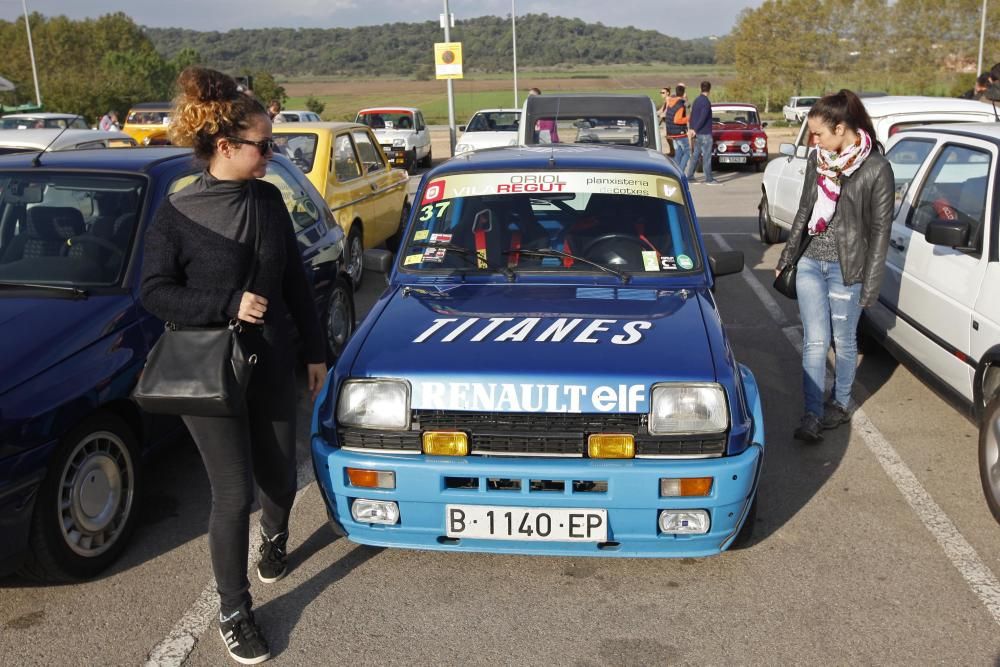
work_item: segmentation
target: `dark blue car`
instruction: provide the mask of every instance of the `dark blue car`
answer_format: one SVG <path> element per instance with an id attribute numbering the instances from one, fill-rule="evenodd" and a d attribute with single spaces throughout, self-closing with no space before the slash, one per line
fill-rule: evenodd
<path id="1" fill-rule="evenodd" d="M 754 375 L 734 358 L 712 292 L 715 276 L 742 271 L 743 253 L 706 253 L 686 181 L 670 160 L 657 151 L 636 147 L 536 146 L 481 151 L 449 161 L 424 176 L 388 287 L 344 351 L 317 402 L 311 448 L 318 481 L 335 527 L 361 544 L 443 550 L 562 555 L 688 557 L 716 554 L 752 532 L 764 445 L 764 424 Z"/>
<path id="2" fill-rule="evenodd" d="M 133 527 L 143 489 L 142 456 L 158 443 L 177 436 L 180 420 L 143 414 L 129 397 L 148 354 L 164 325 L 140 306 L 138 292 L 144 231 L 164 197 L 190 183 L 203 167 L 183 148 L 151 148 L 62 152 L 0 158 L 0 534 L 0 575 L 17 570 L 50 580 L 91 577 L 117 558 Z M 265 178 L 280 188 L 288 206 L 330 343 L 329 356 L 333 361 L 350 335 L 354 320 L 353 288 L 342 268 L 343 234 L 319 194 L 287 159 L 276 155 Z"/>

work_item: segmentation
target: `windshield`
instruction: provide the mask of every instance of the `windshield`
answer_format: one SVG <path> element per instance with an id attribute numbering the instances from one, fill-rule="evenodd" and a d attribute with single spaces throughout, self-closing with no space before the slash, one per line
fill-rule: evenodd
<path id="1" fill-rule="evenodd" d="M 541 117 L 535 123 L 533 140 L 529 143 L 543 144 L 548 143 L 573 143 L 606 144 L 640 146 L 647 145 L 647 129 L 641 119 L 613 116 L 607 117 L 584 116 L 574 117 L 561 114 L 557 119 Z"/>
<path id="2" fill-rule="evenodd" d="M 712 108 L 712 123 L 719 124 L 754 125 L 759 124 L 759 120 L 757 112 L 753 109 L 744 108 L 732 109 L 728 109 Z"/>
<path id="3" fill-rule="evenodd" d="M 476 132 L 487 131 L 492 132 L 501 131 L 516 132 L 518 129 L 520 116 L 520 112 L 478 112 L 473 117 L 466 128 L 466 132 Z"/>
<path id="4" fill-rule="evenodd" d="M 115 175 L 40 172 L 0 173 L 0 281 L 8 282 L 78 286 L 114 285 L 119 282 L 134 234 L 146 182 L 144 178 Z"/>
<path id="5" fill-rule="evenodd" d="M 280 132 L 273 135 L 275 141 L 281 152 L 289 158 L 303 173 L 309 173 L 313 168 L 318 140 L 318 135 L 314 133 L 290 133 Z"/>
<path id="6" fill-rule="evenodd" d="M 86 123 L 81 117 L 59 118 L 37 118 L 29 117 L 13 118 L 7 117 L 0 120 L 3 129 L 29 129 L 33 128 L 52 129 L 60 129 L 68 127 L 75 129 L 89 129 Z"/>
<path id="7" fill-rule="evenodd" d="M 409 112 L 387 110 L 383 111 L 359 112 L 356 122 L 362 123 L 367 125 L 373 129 L 414 129 L 413 115 Z"/>
<path id="8" fill-rule="evenodd" d="M 170 111 L 133 111 L 129 113 L 126 121 L 128 124 L 141 125 L 164 125 L 169 123 Z"/>
<path id="9" fill-rule="evenodd" d="M 451 175 L 429 182 L 422 193 L 415 223 L 402 255 L 403 270 L 425 271 L 498 271 L 601 272 L 595 265 L 629 273 L 685 272 L 699 269 L 700 255 L 680 184 L 674 179 L 659 175 L 605 172 L 493 172 Z"/>

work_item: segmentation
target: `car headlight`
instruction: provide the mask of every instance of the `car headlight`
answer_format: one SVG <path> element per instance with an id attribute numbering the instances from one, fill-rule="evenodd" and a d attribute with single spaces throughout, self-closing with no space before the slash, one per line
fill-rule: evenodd
<path id="1" fill-rule="evenodd" d="M 672 383 L 653 385 L 649 421 L 650 434 L 661 435 L 711 433 L 720 433 L 726 430 L 729 422 L 728 405 L 725 393 L 720 385 L 713 383 L 676 384 Z"/>
<path id="2" fill-rule="evenodd" d="M 358 379 L 345 381 L 340 391 L 337 407 L 337 419 L 340 424 L 350 427 L 391 430 L 404 430 L 409 427 L 410 417 L 410 388 L 408 383 L 402 380 L 386 379 Z"/>
<path id="3" fill-rule="evenodd" d="M 754 145 L 759 149 L 763 149 L 766 145 L 767 142 L 765 137 L 758 137 L 754 139 Z"/>
<path id="4" fill-rule="evenodd" d="M 392 143 L 393 147 L 404 147 L 406 143 L 405 139 L 399 138 L 395 139 L 394 139 Z"/>
<path id="5" fill-rule="evenodd" d="M 728 150 L 728 146 L 726 144 L 720 143 L 718 144 L 717 145 L 717 151 L 721 153 L 723 153 L 727 151 Z"/>
<path id="6" fill-rule="evenodd" d="M 461 153 L 468 152 L 472 150 L 472 146 L 468 144 L 457 144 L 455 150 L 456 155 Z"/>

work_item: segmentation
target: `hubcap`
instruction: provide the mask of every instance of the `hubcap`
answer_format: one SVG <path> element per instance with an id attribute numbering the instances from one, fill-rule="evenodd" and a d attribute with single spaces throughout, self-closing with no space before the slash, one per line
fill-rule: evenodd
<path id="1" fill-rule="evenodd" d="M 69 457 L 60 477 L 58 506 L 59 524 L 63 538 L 72 551 L 84 557 L 98 556 L 112 546 L 121 534 L 132 508 L 134 491 L 134 471 L 132 458 L 126 446 L 116 434 L 105 431 L 90 434 L 76 446 Z"/>
<path id="2" fill-rule="evenodd" d="M 355 283 L 360 281 L 363 269 L 363 252 L 362 241 L 359 235 L 353 235 L 350 241 L 350 255 L 348 271 Z"/>
<path id="3" fill-rule="evenodd" d="M 995 410 L 990 419 L 984 426 L 985 430 L 985 446 L 984 450 L 986 473 L 990 489 L 995 503 L 1000 505 L 1000 443 L 1000 410 Z"/>
<path id="4" fill-rule="evenodd" d="M 327 319 L 327 335 L 330 346 L 333 351 L 339 353 L 351 333 L 350 310 L 344 290 L 336 288 L 331 297 Z"/>

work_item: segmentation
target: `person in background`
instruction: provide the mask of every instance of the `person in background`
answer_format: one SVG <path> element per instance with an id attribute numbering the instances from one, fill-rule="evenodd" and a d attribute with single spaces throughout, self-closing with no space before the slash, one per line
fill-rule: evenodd
<path id="1" fill-rule="evenodd" d="M 267 661 L 271 652 L 254 619 L 248 579 L 249 524 L 255 485 L 259 488 L 261 555 L 255 570 L 262 583 L 278 582 L 288 571 L 286 552 L 289 518 L 296 491 L 296 432 L 297 396 L 292 321 L 302 341 L 309 389 L 315 401 L 326 374 L 324 337 L 315 308 L 312 289 L 301 262 L 293 224 L 278 188 L 263 180 L 275 147 L 269 115 L 259 101 L 239 91 L 235 80 L 215 70 L 191 67 L 182 71 L 169 134 L 174 145 L 194 147 L 194 155 L 207 165 L 198 179 L 162 202 L 146 235 L 141 284 L 141 304 L 157 318 L 185 327 L 217 326 L 238 320 L 242 327 L 240 342 L 257 358 L 246 394 L 246 411 L 239 417 L 182 417 L 202 456 L 211 486 L 212 504 L 208 530 L 210 555 L 220 600 L 219 631 L 232 658 L 245 665 Z M 243 289 L 247 276 L 253 276 L 248 288 Z"/>
<path id="2" fill-rule="evenodd" d="M 989 102 L 1000 101 L 1000 63 L 995 63 L 988 74 L 989 80 L 989 85 L 983 96 L 983 101 Z"/>
<path id="3" fill-rule="evenodd" d="M 693 141 L 692 152 L 687 165 L 686 172 L 687 179 L 691 180 L 693 176 L 700 156 L 703 168 L 704 184 L 709 185 L 721 184 L 713 178 L 711 166 L 713 146 L 712 123 L 712 109 L 709 94 L 711 90 L 711 83 L 707 80 L 700 83 L 701 94 L 692 103 L 688 127 L 688 136 Z"/>
<path id="4" fill-rule="evenodd" d="M 272 122 L 274 122 L 276 117 L 279 115 L 282 109 L 282 106 L 279 100 L 274 99 L 269 102 L 267 109 L 267 113 Z"/>
<path id="5" fill-rule="evenodd" d="M 670 96 L 670 87 L 663 87 L 660 92 L 661 98 L 661 103 L 657 110 L 658 123 L 665 126 L 665 120 L 667 103 Z M 665 131 L 665 142 L 666 154 L 670 156 L 674 156 L 674 151 L 671 140 Z"/>
<path id="6" fill-rule="evenodd" d="M 959 96 L 960 98 L 981 101 L 985 100 L 985 94 L 991 83 L 990 76 L 987 74 L 980 74 L 975 81 L 973 88 L 969 89 Z"/>
<path id="7" fill-rule="evenodd" d="M 536 122 L 535 131 L 538 143 L 560 143 L 557 127 L 557 122 L 553 119 L 542 119 Z M 540 89 L 532 87 L 529 91 L 529 96 L 537 95 L 541 95 Z"/>
<path id="8" fill-rule="evenodd" d="M 805 235 L 812 238 L 799 261 L 796 274 L 797 297 L 803 328 L 802 364 L 803 370 L 804 415 L 793 437 L 811 443 L 823 440 L 822 432 L 849 422 L 853 413 L 851 394 L 857 363 L 857 326 L 862 309 L 876 302 L 885 267 L 894 206 L 894 178 L 891 165 L 883 155 L 883 147 L 877 142 L 871 120 L 860 98 L 848 89 L 822 97 L 810 109 L 807 116 L 809 142 L 815 147 L 808 158 L 799 206 L 775 272 L 792 262 Z M 824 404 L 827 357 L 832 338 L 835 350 L 835 381 L 832 399 Z"/>
<path id="9" fill-rule="evenodd" d="M 99 129 L 103 131 L 115 131 L 120 129 L 118 121 L 118 117 L 116 111 L 110 109 L 100 120 L 99 125 Z"/>
<path id="10" fill-rule="evenodd" d="M 678 83 L 675 87 L 675 93 L 674 97 L 669 97 L 665 105 L 664 119 L 668 140 L 672 141 L 674 153 L 674 159 L 682 173 L 685 171 L 691 154 L 691 146 L 688 134 L 688 121 L 686 101 L 686 86 L 682 83 Z"/>

